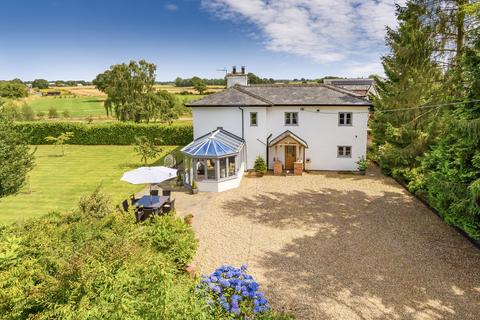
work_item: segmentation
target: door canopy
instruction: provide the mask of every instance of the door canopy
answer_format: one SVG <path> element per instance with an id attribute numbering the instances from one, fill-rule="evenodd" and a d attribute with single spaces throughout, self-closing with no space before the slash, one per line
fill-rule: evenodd
<path id="1" fill-rule="evenodd" d="M 269 142 L 269 147 L 275 146 L 276 145 L 280 143 L 291 142 L 299 144 L 305 147 L 305 148 L 309 148 L 307 142 L 288 130 L 287 130 L 276 137 Z M 287 143 L 290 144 L 292 143 Z"/>

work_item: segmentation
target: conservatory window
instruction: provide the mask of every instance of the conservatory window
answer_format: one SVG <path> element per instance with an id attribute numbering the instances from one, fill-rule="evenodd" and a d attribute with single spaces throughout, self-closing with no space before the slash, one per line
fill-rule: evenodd
<path id="1" fill-rule="evenodd" d="M 235 165 L 236 167 L 235 160 L 235 156 L 233 156 L 228 158 L 228 176 L 233 176 L 237 173 L 236 172 Z"/>
<path id="2" fill-rule="evenodd" d="M 198 161 L 197 163 L 196 170 L 196 176 L 198 180 L 203 180 L 205 177 L 205 166 L 203 162 L 202 161 Z"/>
<path id="3" fill-rule="evenodd" d="M 222 179 L 227 177 L 227 159 L 225 158 L 221 158 L 220 160 L 219 158 L 220 172 L 220 179 Z"/>
<path id="4" fill-rule="evenodd" d="M 216 178 L 216 170 L 215 166 L 216 164 L 214 159 L 208 159 L 206 160 L 207 166 L 207 179 L 211 180 L 215 180 Z"/>

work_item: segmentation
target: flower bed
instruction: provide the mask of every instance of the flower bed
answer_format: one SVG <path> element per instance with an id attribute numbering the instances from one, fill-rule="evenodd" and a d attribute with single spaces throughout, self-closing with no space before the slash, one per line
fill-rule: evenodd
<path id="1" fill-rule="evenodd" d="M 210 275 L 203 276 L 199 287 L 199 291 L 206 296 L 208 303 L 213 307 L 218 307 L 228 314 L 242 318 L 253 318 L 257 315 L 268 312 L 270 308 L 267 300 L 262 293 L 258 291 L 259 287 L 258 283 L 254 281 L 253 277 L 246 273 L 247 268 L 244 264 L 244 266 L 237 268 L 230 266 L 223 266 L 217 269 Z"/>

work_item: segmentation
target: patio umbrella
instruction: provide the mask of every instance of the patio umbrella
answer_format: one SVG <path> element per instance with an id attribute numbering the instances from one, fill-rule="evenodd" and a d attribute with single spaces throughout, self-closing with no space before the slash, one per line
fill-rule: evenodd
<path id="1" fill-rule="evenodd" d="M 177 171 L 176 169 L 173 169 L 162 166 L 156 167 L 141 167 L 124 173 L 121 180 L 133 184 L 150 184 L 150 191 L 151 189 L 151 184 L 161 183 L 162 182 L 176 177 Z"/>
<path id="2" fill-rule="evenodd" d="M 128 182 L 132 184 L 150 184 L 159 183 L 176 177 L 177 171 L 176 169 L 173 169 L 162 166 L 156 167 L 141 167 L 124 173 L 121 180 Z"/>

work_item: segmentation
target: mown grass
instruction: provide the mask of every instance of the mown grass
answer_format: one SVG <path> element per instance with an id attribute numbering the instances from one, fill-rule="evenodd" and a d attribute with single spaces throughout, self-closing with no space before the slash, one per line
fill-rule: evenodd
<path id="1" fill-rule="evenodd" d="M 39 216 L 55 210 L 64 211 L 76 207 L 81 196 L 92 192 L 100 183 L 104 191 L 112 195 L 112 199 L 118 203 L 132 193 L 141 190 L 143 186 L 133 185 L 120 181 L 123 172 L 142 166 L 139 159 L 135 153 L 132 146 L 66 146 L 66 156 L 60 156 L 61 150 L 54 146 L 47 145 L 38 147 L 36 153 L 36 166 L 29 175 L 29 184 L 17 195 L 0 199 L 0 224 L 23 220 L 30 217 Z M 175 146 L 163 147 L 164 151 L 156 163 L 163 164 L 163 157 L 177 148 Z"/>

